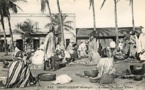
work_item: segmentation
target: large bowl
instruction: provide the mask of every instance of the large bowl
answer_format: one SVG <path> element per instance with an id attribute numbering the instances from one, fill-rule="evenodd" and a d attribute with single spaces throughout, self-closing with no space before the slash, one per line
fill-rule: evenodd
<path id="1" fill-rule="evenodd" d="M 145 73 L 145 69 L 144 65 L 140 66 L 142 65 L 130 65 L 130 70 L 132 74 L 137 75 L 144 75 Z"/>
<path id="2" fill-rule="evenodd" d="M 84 75 L 90 77 L 97 77 L 98 73 L 98 70 L 91 70 L 89 71 L 84 71 Z"/>
<path id="3" fill-rule="evenodd" d="M 97 83 L 101 80 L 95 79 L 89 78 L 91 79 L 88 80 L 92 83 Z"/>
<path id="4" fill-rule="evenodd" d="M 141 81 L 143 78 L 143 76 L 139 75 L 138 75 L 134 77 L 134 80 L 137 81 Z"/>
<path id="5" fill-rule="evenodd" d="M 49 74 L 51 73 L 41 73 L 39 74 L 38 74 L 37 78 L 41 81 L 51 81 L 56 80 L 56 74 L 51 74 L 53 73 Z"/>

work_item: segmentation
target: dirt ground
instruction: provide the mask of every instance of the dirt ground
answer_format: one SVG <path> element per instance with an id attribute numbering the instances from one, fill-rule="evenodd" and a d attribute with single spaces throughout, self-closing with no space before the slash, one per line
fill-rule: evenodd
<path id="1" fill-rule="evenodd" d="M 70 76 L 73 80 L 71 83 L 60 85 L 52 85 L 52 81 L 41 81 L 40 84 L 42 86 L 37 85 L 32 87 L 21 88 L 5 89 L 7 90 L 145 90 L 145 79 L 144 79 L 141 81 L 135 81 L 131 79 L 123 79 L 117 78 L 115 79 L 115 83 L 107 85 L 101 85 L 98 83 L 91 83 L 88 78 L 84 77 L 79 77 L 74 74 L 79 73 L 83 73 L 83 71 L 87 70 L 91 70 L 95 68 L 95 66 L 91 66 L 83 65 L 73 64 L 60 69 L 56 71 L 44 71 L 41 69 L 31 69 L 35 77 L 38 73 L 44 72 L 47 73 L 54 73 L 58 76 L 64 74 L 66 74 Z M 140 64 L 138 63 L 125 62 L 121 62 L 119 63 L 115 63 L 115 65 L 116 71 L 120 72 L 127 69 L 132 64 Z M 0 77 L 2 77 L 6 76 L 7 69 L 3 69 L 2 67 L 2 63 L 0 63 Z M 0 87 L 0 90 L 5 90 L 3 89 L 1 89 Z"/>

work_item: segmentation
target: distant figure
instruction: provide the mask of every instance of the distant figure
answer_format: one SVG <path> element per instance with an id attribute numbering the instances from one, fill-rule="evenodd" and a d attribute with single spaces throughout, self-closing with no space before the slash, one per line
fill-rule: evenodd
<path id="1" fill-rule="evenodd" d="M 118 48 L 117 46 L 113 52 L 114 59 L 119 60 L 123 60 L 127 58 L 128 57 L 120 47 L 118 45 Z"/>
<path id="2" fill-rule="evenodd" d="M 39 48 L 40 49 L 44 50 L 44 42 L 42 42 Z"/>
<path id="3" fill-rule="evenodd" d="M 137 46 L 138 48 L 137 53 L 138 51 L 139 56 L 141 61 L 145 61 L 145 29 L 142 29 L 142 33 L 140 34 Z"/>
<path id="4" fill-rule="evenodd" d="M 129 42 L 130 47 L 129 52 L 130 50 L 129 56 L 135 58 L 137 50 L 136 47 L 137 41 L 138 39 L 135 33 L 135 31 L 131 31 L 130 33 L 130 37 Z"/>
<path id="5" fill-rule="evenodd" d="M 99 61 L 100 59 L 100 54 L 98 53 L 99 45 L 98 40 L 96 40 L 96 36 L 95 38 L 96 33 L 94 30 L 90 35 L 89 39 L 89 43 L 88 48 L 89 50 L 88 51 L 89 55 L 88 53 L 89 59 L 91 61 Z"/>
<path id="6" fill-rule="evenodd" d="M 109 45 L 112 52 L 113 52 L 116 46 L 116 44 L 113 40 L 112 38 Z"/>
<path id="7" fill-rule="evenodd" d="M 46 58 L 44 58 L 47 63 L 50 63 L 53 59 L 50 58 L 54 55 L 55 51 L 56 39 L 54 35 L 54 28 L 52 25 L 45 39 L 44 44 L 44 57 Z M 45 64 L 44 62 L 44 70 L 46 70 L 47 66 L 46 62 Z"/>
<path id="8" fill-rule="evenodd" d="M 87 50 L 86 44 L 82 41 L 78 48 L 78 57 L 80 58 L 88 55 L 87 54 L 86 52 Z"/>

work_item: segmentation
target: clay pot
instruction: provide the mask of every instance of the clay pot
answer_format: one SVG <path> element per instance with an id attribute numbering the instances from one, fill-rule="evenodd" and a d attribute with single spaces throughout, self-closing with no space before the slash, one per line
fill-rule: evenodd
<path id="1" fill-rule="evenodd" d="M 138 75 L 134 77 L 134 80 L 139 81 L 140 81 L 144 78 L 142 77 L 144 76 Z"/>
<path id="2" fill-rule="evenodd" d="M 90 77 L 97 77 L 98 73 L 98 70 L 91 70 L 89 71 L 84 71 L 84 75 Z"/>
<path id="3" fill-rule="evenodd" d="M 140 66 L 142 65 L 130 65 L 130 70 L 132 74 L 137 75 L 144 75 L 145 73 L 145 65 Z"/>
<path id="4" fill-rule="evenodd" d="M 38 74 L 37 78 L 41 81 L 51 81 L 56 80 L 56 74 L 43 73 L 39 73 L 41 74 Z"/>

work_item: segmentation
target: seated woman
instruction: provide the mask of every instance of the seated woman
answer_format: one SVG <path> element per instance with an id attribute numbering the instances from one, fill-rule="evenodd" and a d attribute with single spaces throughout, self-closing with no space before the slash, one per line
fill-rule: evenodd
<path id="1" fill-rule="evenodd" d="M 120 47 L 116 47 L 114 51 L 113 50 L 113 55 L 115 60 L 123 60 L 127 58 L 128 58 L 128 57 L 123 50 L 120 49 Z"/>
<path id="2" fill-rule="evenodd" d="M 8 72 L 6 80 L 4 84 L 5 88 L 14 88 L 25 87 L 29 86 L 33 84 L 36 84 L 36 79 L 33 77 L 31 72 L 27 63 L 27 59 L 28 59 L 25 53 L 24 55 L 24 52 L 20 51 L 19 51 L 16 53 L 16 55 L 13 61 L 8 69 Z"/>
<path id="3" fill-rule="evenodd" d="M 112 57 L 112 54 L 110 48 L 107 48 L 103 49 L 102 53 L 103 51 L 103 56 L 102 57 L 99 61 L 96 68 L 98 71 L 99 72 L 97 77 L 93 78 L 94 79 L 101 79 L 103 75 L 107 74 L 111 74 L 110 75 L 114 73 L 115 72 L 114 63 L 113 64 L 114 60 Z"/>

